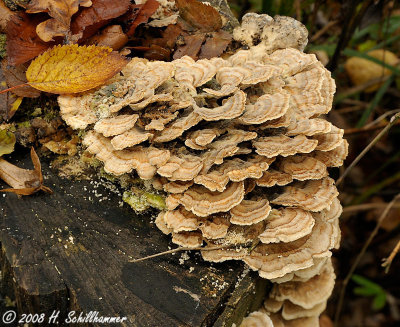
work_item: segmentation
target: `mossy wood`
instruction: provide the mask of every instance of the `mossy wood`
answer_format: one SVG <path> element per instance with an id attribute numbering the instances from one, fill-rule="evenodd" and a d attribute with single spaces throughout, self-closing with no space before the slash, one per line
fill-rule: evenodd
<path id="1" fill-rule="evenodd" d="M 190 254 L 190 259 L 180 264 L 181 253 L 161 257 L 137 263 L 128 262 L 133 258 L 138 258 L 167 250 L 170 244 L 169 238 L 161 233 L 154 225 L 149 214 L 137 216 L 127 205 L 119 206 L 120 198 L 102 186 L 97 188 L 97 193 L 107 195 L 108 199 L 101 201 L 93 193 L 95 186 L 88 181 L 72 181 L 61 178 L 43 161 L 43 173 L 48 177 L 45 184 L 53 189 L 54 195 L 37 194 L 19 199 L 13 193 L 0 198 L 0 214 L 1 267 L 2 273 L 1 294 L 16 300 L 18 313 L 46 313 L 47 318 L 55 310 L 60 310 L 59 325 L 63 322 L 67 313 L 72 310 L 85 313 L 98 310 L 100 316 L 125 316 L 129 319 L 124 326 L 229 326 L 240 321 L 248 312 L 261 304 L 267 281 L 258 279 L 257 274 L 243 274 L 243 265 L 231 262 L 213 265 L 203 262 L 198 254 Z M 28 152 L 18 151 L 10 161 L 20 166 L 31 168 Z"/>

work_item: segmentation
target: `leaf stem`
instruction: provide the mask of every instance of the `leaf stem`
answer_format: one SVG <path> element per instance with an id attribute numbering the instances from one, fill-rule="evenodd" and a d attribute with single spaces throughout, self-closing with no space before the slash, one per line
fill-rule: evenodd
<path id="1" fill-rule="evenodd" d="M 20 84 L 7 89 L 1 90 L 0 93 L 1 94 L 11 91 L 15 89 L 20 88 L 25 86 L 29 86 L 31 84 L 28 82 L 26 83 Z"/>

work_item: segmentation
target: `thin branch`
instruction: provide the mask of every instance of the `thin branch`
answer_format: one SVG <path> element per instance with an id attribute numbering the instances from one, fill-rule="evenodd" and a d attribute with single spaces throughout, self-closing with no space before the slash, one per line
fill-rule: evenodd
<path id="1" fill-rule="evenodd" d="M 361 211 L 367 211 L 375 209 L 382 209 L 387 207 L 388 203 L 366 203 L 364 204 L 348 206 L 343 208 L 343 213 L 349 213 Z M 400 203 L 394 205 L 393 208 L 400 208 Z"/>
<path id="2" fill-rule="evenodd" d="M 383 114 L 373 121 L 365 125 L 364 124 L 364 128 L 368 128 L 377 124 L 383 120 L 387 117 L 389 116 L 397 113 L 400 112 L 400 109 L 393 109 L 395 110 L 391 110 Z"/>
<path id="3" fill-rule="evenodd" d="M 180 247 L 170 250 L 158 253 L 141 258 L 137 259 L 130 260 L 129 262 L 131 262 L 135 263 L 143 261 L 157 257 L 169 254 L 177 253 L 177 252 L 194 250 L 209 251 L 221 249 L 226 249 L 231 247 L 234 245 L 220 245 L 222 246 L 218 246 L 208 247 L 210 246 L 202 247 Z"/>
<path id="4" fill-rule="evenodd" d="M 366 127 L 365 126 L 360 128 L 353 128 L 345 129 L 344 132 L 345 135 L 355 134 L 367 132 L 371 131 L 376 130 L 382 129 L 388 125 L 389 124 L 385 123 L 381 124 L 372 126 Z M 400 125 L 400 121 L 398 121 L 392 126 L 396 125 Z"/>
<path id="5" fill-rule="evenodd" d="M 368 247 L 377 233 L 382 223 L 395 203 L 400 197 L 400 192 L 393 199 L 386 207 L 384 211 L 379 218 L 375 227 L 356 258 L 344 280 L 340 293 L 338 304 L 336 309 L 334 325 L 336 327 L 338 326 L 340 316 L 342 308 L 347 286 L 354 272 L 366 251 Z"/>
<path id="6" fill-rule="evenodd" d="M 384 259 L 384 261 L 381 266 L 386 268 L 385 270 L 386 274 L 390 268 L 390 266 L 393 260 L 399 251 L 400 249 L 400 240 L 399 240 L 395 247 L 392 251 L 388 258 Z"/>
<path id="7" fill-rule="evenodd" d="M 321 29 L 311 37 L 310 42 L 314 42 L 318 39 L 324 34 L 331 28 L 340 22 L 337 20 L 333 20 L 335 21 L 331 21 L 328 23 Z"/>
<path id="8" fill-rule="evenodd" d="M 390 120 L 389 124 L 370 142 L 367 146 L 353 161 L 346 169 L 342 175 L 339 178 L 336 183 L 336 185 L 339 185 L 344 179 L 346 177 L 353 167 L 357 165 L 357 164 L 372 147 L 381 139 L 396 122 L 400 117 L 400 113 L 395 114 Z"/>
<path id="9" fill-rule="evenodd" d="M 348 5 L 349 5 L 346 15 L 344 19 L 344 25 L 338 42 L 334 53 L 326 68 L 333 72 L 336 70 L 340 55 L 341 55 L 342 51 L 347 45 L 351 39 L 355 30 L 359 24 L 366 11 L 371 5 L 373 2 L 373 0 L 367 0 L 363 1 L 357 0 L 351 0 Z M 362 3 L 361 9 L 356 8 Z"/>

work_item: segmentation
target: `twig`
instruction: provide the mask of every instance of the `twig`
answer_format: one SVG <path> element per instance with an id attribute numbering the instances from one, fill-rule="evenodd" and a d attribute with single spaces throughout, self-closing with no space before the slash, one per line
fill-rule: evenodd
<path id="1" fill-rule="evenodd" d="M 130 260 L 129 262 L 133 262 L 134 263 L 143 261 L 157 257 L 169 254 L 177 253 L 177 252 L 194 250 L 209 251 L 221 249 L 226 249 L 234 246 L 232 245 L 220 245 L 222 246 L 204 247 L 180 247 L 170 250 L 158 253 L 141 258 L 137 259 Z"/>
<path id="2" fill-rule="evenodd" d="M 296 19 L 299 21 L 301 21 L 301 5 L 300 0 L 295 0 L 294 3 L 295 10 L 296 14 Z"/>
<path id="3" fill-rule="evenodd" d="M 354 105 L 356 106 L 352 106 L 344 107 L 339 109 L 335 109 L 335 111 L 336 113 L 345 114 L 358 111 L 364 109 L 365 107 L 366 106 Z"/>
<path id="4" fill-rule="evenodd" d="M 357 0 L 351 0 L 344 20 L 345 23 L 334 53 L 332 57 L 327 66 L 327 67 L 332 73 L 336 70 L 338 63 L 342 50 L 346 47 L 350 40 L 355 30 L 359 24 L 366 11 L 371 5 L 373 2 L 373 0 L 367 0 L 363 1 Z M 359 4 L 363 4 L 360 9 L 357 8 Z"/>
<path id="5" fill-rule="evenodd" d="M 387 208 L 385 207 L 389 204 L 387 203 L 366 203 L 364 204 L 348 206 L 343 208 L 343 213 L 348 213 L 362 211 L 367 211 L 373 209 L 378 209 Z M 394 207 L 392 208 L 400 208 L 400 204 L 396 204 L 392 206 Z"/>
<path id="6" fill-rule="evenodd" d="M 400 197 L 400 192 L 393 199 L 386 207 L 384 211 L 379 218 L 375 227 L 356 258 L 344 280 L 340 293 L 338 304 L 336 309 L 334 325 L 336 327 L 338 326 L 338 324 L 342 308 L 345 294 L 347 286 L 351 278 L 361 259 L 362 258 L 371 242 L 377 233 L 383 221 L 395 203 Z"/>
<path id="7" fill-rule="evenodd" d="M 310 42 L 314 42 L 318 39 L 324 34 L 331 28 L 336 25 L 339 21 L 335 20 L 333 21 L 331 21 L 328 23 L 321 29 L 311 37 Z"/>
<path id="8" fill-rule="evenodd" d="M 344 132 L 345 135 L 360 133 L 381 129 L 388 125 L 388 124 L 383 123 L 378 125 L 366 127 L 365 126 L 360 128 L 353 128 L 345 129 Z M 399 125 L 400 123 L 400 121 L 397 121 L 394 125 Z"/>
<path id="9" fill-rule="evenodd" d="M 337 186 L 341 183 L 351 170 L 360 160 L 386 133 L 396 122 L 400 117 L 400 113 L 398 113 L 391 118 L 389 123 L 367 146 L 353 161 L 346 169 L 342 175 L 339 178 L 336 183 Z"/>
<path id="10" fill-rule="evenodd" d="M 391 110 L 383 114 L 373 121 L 365 125 L 364 124 L 364 128 L 368 128 L 375 125 L 386 118 L 387 117 L 393 114 L 400 112 L 400 109 L 394 109 L 396 110 Z"/>
<path id="11" fill-rule="evenodd" d="M 390 268 L 390 266 L 393 260 L 399 251 L 400 249 L 400 240 L 399 240 L 395 247 L 392 251 L 388 258 L 384 259 L 384 261 L 381 266 L 386 268 L 385 270 L 386 274 Z"/>

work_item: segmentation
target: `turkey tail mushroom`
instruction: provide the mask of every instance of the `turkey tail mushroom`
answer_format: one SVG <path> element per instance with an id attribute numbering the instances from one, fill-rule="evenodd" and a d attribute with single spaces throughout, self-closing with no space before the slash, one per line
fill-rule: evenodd
<path id="1" fill-rule="evenodd" d="M 169 63 L 135 58 L 109 84 L 82 95 L 58 97 L 62 117 L 71 128 L 84 130 L 83 144 L 89 152 L 102 162 L 107 173 L 117 176 L 125 175 L 150 181 L 156 191 L 164 193 L 166 208 L 158 216 L 154 224 L 165 234 L 170 234 L 174 243 L 185 247 L 218 246 L 216 250 L 200 251 L 205 261 L 242 260 L 262 277 L 275 283 L 274 289 L 261 312 L 252 314 L 242 322 L 242 326 L 318 326 L 318 316 L 324 309 L 335 280 L 330 259 L 332 249 L 338 247 L 340 239 L 338 220 L 342 210 L 334 180 L 329 177 L 327 167 L 340 167 L 348 154 L 348 143 L 343 138 L 343 132 L 320 116 L 330 111 L 336 82 L 314 55 L 303 53 L 307 40 L 307 30 L 300 22 L 288 17 L 246 14 L 241 25 L 232 33 L 237 42 L 248 46 L 249 50 L 239 50 L 224 58 L 194 60 L 185 56 Z"/>

